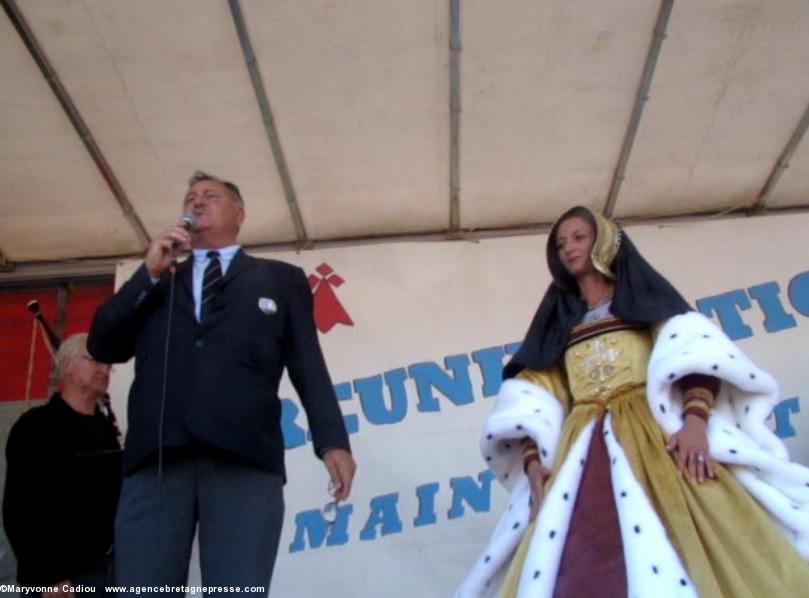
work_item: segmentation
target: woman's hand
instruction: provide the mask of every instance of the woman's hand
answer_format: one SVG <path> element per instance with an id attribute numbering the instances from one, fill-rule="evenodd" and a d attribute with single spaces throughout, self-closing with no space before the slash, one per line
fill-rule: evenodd
<path id="1" fill-rule="evenodd" d="M 531 491 L 530 514 L 529 522 L 535 519 L 544 496 L 544 485 L 551 473 L 549 469 L 541 465 L 538 460 L 533 460 L 528 465 L 526 469 L 526 473 L 528 477 Z"/>
<path id="2" fill-rule="evenodd" d="M 685 470 L 690 477 L 699 483 L 703 483 L 708 478 L 715 478 L 713 464 L 709 456 L 709 448 L 706 429 L 708 423 L 697 415 L 687 414 L 681 429 L 672 436 L 666 447 L 668 451 L 676 454 L 678 470 L 681 475 Z"/>

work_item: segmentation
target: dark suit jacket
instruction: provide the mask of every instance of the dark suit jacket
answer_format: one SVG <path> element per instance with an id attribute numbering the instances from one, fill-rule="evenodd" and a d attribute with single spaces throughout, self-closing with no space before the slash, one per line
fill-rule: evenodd
<path id="1" fill-rule="evenodd" d="M 287 369 L 307 414 L 315 451 L 320 457 L 324 448 L 350 448 L 346 430 L 319 343 L 313 319 L 313 298 L 303 270 L 279 261 L 253 258 L 240 250 L 229 266 L 209 316 L 200 325 L 195 318 L 192 291 L 192 258 L 179 265 L 175 276 L 174 308 L 170 311 L 171 275 L 166 271 L 154 285 L 144 265 L 95 313 L 87 345 L 94 358 L 103 362 L 125 362 L 135 355 L 135 376 L 129 394 L 127 436 L 123 468 L 129 473 L 157 451 L 159 445 L 164 376 L 166 385 L 162 437 L 163 447 L 182 447 L 200 441 L 285 477 L 281 413 L 278 389 L 283 370 Z M 268 314 L 259 309 L 260 298 L 272 299 L 278 311 Z M 164 368 L 168 320 L 171 313 L 168 366 Z"/>

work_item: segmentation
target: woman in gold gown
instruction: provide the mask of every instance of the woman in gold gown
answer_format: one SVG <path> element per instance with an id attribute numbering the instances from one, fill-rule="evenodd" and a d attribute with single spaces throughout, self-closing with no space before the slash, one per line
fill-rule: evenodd
<path id="1" fill-rule="evenodd" d="M 480 447 L 485 460 L 511 492 L 511 500 L 490 541 L 457 592 L 457 596 L 707 596 L 809 596 L 809 470 L 788 460 L 785 447 L 763 422 L 777 402 L 778 385 L 706 318 L 692 311 L 676 290 L 640 256 L 628 238 L 610 220 L 579 206 L 563 214 L 549 234 L 547 257 L 553 279 L 519 351 L 506 367 L 497 405 L 485 427 Z"/>

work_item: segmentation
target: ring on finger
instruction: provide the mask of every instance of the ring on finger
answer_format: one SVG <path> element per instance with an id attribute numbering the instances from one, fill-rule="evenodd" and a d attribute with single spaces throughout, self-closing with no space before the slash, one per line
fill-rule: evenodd
<path id="1" fill-rule="evenodd" d="M 696 461 L 700 464 L 705 462 L 705 456 L 702 454 L 700 453 L 696 455 Z"/>

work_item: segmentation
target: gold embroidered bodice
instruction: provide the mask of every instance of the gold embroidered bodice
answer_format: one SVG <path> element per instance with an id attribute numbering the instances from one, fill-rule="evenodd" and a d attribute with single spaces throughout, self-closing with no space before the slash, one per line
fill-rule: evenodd
<path id="1" fill-rule="evenodd" d="M 564 355 L 564 364 L 570 392 L 574 403 L 599 401 L 606 402 L 622 390 L 645 385 L 647 368 L 652 348 L 652 338 L 648 329 L 627 328 L 607 329 L 599 333 L 596 328 L 604 324 L 595 324 L 575 329 L 571 337 L 581 339 L 570 344 Z"/>

